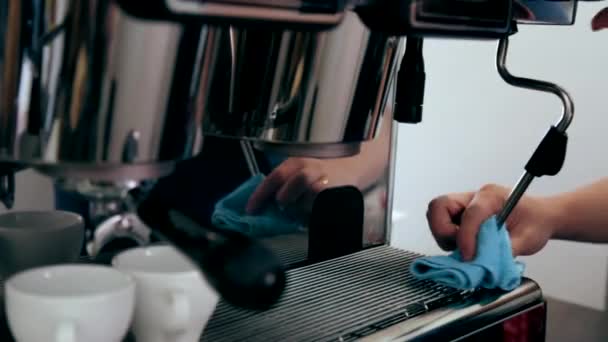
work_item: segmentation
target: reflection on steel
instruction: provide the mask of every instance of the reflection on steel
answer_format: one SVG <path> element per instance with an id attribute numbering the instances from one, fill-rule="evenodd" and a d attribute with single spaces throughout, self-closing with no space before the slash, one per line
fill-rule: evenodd
<path id="1" fill-rule="evenodd" d="M 331 32 L 274 31 L 263 29 L 232 27 L 226 29 L 218 47 L 218 56 L 210 86 L 210 93 L 204 121 L 204 134 L 253 140 L 257 148 L 273 150 L 296 155 L 342 156 L 357 153 L 359 143 L 373 138 L 377 131 L 390 95 L 390 81 L 396 72 L 399 40 L 380 33 L 370 33 L 359 20 L 356 14 L 349 12 L 340 26 Z M 345 148 L 335 148 L 342 144 Z"/>
<path id="2" fill-rule="evenodd" d="M 95 257 L 110 243 L 116 239 L 127 239 L 139 246 L 144 246 L 149 244 L 151 240 L 151 230 L 143 224 L 135 214 L 131 213 L 121 213 L 110 217 L 98 224 L 96 227 L 91 238 L 87 243 L 86 249 L 89 256 Z"/>
<path id="3" fill-rule="evenodd" d="M 255 140 L 257 147 L 304 154 L 311 154 L 328 147 L 321 155 L 338 156 L 358 153 L 358 143 L 374 138 L 389 97 L 388 86 L 396 68 L 397 38 L 369 31 L 353 12 L 348 12 L 343 22 L 334 30 L 318 32 L 202 25 L 203 21 L 146 20 L 125 12 L 122 1 L 46 0 L 30 3 L 0 0 L 0 162 L 22 162 L 54 177 L 101 181 L 105 182 L 157 178 L 171 172 L 174 161 L 190 157 L 201 151 L 203 124 L 207 134 Z"/>
<path id="4" fill-rule="evenodd" d="M 115 0 L 101 1 L 77 0 L 46 0 L 31 2 L 1 0 L 0 5 L 0 131 L 0 162 L 17 161 L 36 166 L 54 176 L 68 176 L 74 178 L 100 178 L 105 181 L 158 177 L 170 172 L 171 168 L 157 166 L 192 156 L 200 150 L 200 143 L 201 101 L 197 101 L 198 89 L 207 87 L 201 75 L 209 72 L 211 51 L 204 48 L 212 37 L 211 29 L 192 24 L 182 24 L 166 21 L 148 21 L 127 15 Z M 98 167 L 105 170 L 112 167 L 112 172 L 97 172 Z"/>
<path id="5" fill-rule="evenodd" d="M 250 174 L 253 176 L 260 174 L 261 172 L 259 168 L 253 148 L 250 142 L 248 141 L 244 141 L 244 140 L 240 142 L 241 144 L 241 148 L 247 164 Z"/>
<path id="6" fill-rule="evenodd" d="M 168 8 L 178 14 L 200 16 L 236 20 L 262 20 L 277 23 L 297 24 L 302 25 L 306 24 L 315 27 L 332 27 L 340 22 L 343 18 L 343 10 L 350 2 L 365 4 L 360 0 L 349 0 L 345 1 L 331 0 L 318 1 L 300 0 L 209 0 L 202 1 L 181 0 L 165 0 Z"/>

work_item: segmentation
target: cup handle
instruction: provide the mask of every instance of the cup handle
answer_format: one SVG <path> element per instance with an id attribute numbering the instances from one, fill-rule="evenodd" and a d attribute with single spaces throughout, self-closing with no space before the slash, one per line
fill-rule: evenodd
<path id="1" fill-rule="evenodd" d="M 76 329 L 76 325 L 71 322 L 62 322 L 57 328 L 55 335 L 55 342 L 77 342 Z"/>
<path id="2" fill-rule="evenodd" d="M 183 291 L 179 290 L 170 290 L 168 293 L 169 304 L 169 308 L 168 312 L 169 316 L 166 321 L 167 323 L 167 330 L 174 332 L 178 332 L 187 329 L 190 321 L 191 311 L 189 300 L 187 295 Z"/>

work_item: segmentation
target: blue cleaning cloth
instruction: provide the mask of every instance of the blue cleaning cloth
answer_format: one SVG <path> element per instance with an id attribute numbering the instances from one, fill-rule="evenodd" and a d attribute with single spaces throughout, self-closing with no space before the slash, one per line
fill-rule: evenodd
<path id="1" fill-rule="evenodd" d="M 411 272 L 417 278 L 423 280 L 429 279 L 454 288 L 463 289 L 471 289 L 483 287 L 491 289 L 498 288 L 509 291 L 519 286 L 525 267 L 523 263 L 517 261 L 513 258 L 509 235 L 505 226 L 498 228 L 496 217 L 492 217 L 482 224 L 478 233 L 476 255 L 473 261 L 467 262 L 462 261 L 461 255 L 458 250 L 447 256 L 436 256 L 419 258 L 412 263 Z"/>
<path id="2" fill-rule="evenodd" d="M 254 215 L 249 215 L 246 211 L 246 206 L 250 197 L 265 177 L 260 174 L 251 178 L 217 203 L 212 214 L 211 221 L 217 228 L 237 231 L 253 237 L 261 237 L 278 235 L 292 233 L 300 229 L 300 223 L 286 212 L 282 210 L 275 204 L 269 204 L 263 209 L 261 213 Z"/>

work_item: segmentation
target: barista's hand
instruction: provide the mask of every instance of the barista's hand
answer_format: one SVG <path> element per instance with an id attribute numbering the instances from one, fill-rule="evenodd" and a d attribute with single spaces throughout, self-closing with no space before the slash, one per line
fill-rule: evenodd
<path id="1" fill-rule="evenodd" d="M 276 200 L 279 206 L 285 207 L 296 204 L 306 210 L 311 209 L 315 197 L 318 193 L 327 188 L 344 185 L 351 183 L 347 178 L 350 172 L 344 172 L 339 162 L 329 159 L 324 160 L 308 158 L 289 158 L 272 171 L 258 187 L 248 201 L 247 210 L 250 214 L 258 211 L 271 200 Z"/>
<path id="2" fill-rule="evenodd" d="M 509 189 L 495 185 L 488 185 L 483 187 L 476 193 L 464 193 L 447 195 L 436 198 L 429 205 L 427 216 L 433 235 L 441 248 L 445 250 L 451 250 L 458 246 L 465 260 L 470 260 L 475 257 L 476 238 L 481 224 L 490 217 L 500 212 L 509 194 Z M 552 210 L 556 210 L 545 199 L 528 197 L 523 197 L 509 217 L 506 223 L 510 234 L 514 256 L 521 255 L 530 255 L 540 251 L 554 234 L 555 221 L 557 217 Z"/>

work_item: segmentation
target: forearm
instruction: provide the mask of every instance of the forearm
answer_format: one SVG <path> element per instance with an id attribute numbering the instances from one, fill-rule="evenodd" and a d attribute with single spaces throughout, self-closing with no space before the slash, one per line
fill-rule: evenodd
<path id="1" fill-rule="evenodd" d="M 553 238 L 557 239 L 599 243 L 608 242 L 608 177 L 599 181 L 583 187 L 571 192 L 561 194 L 548 199 L 548 204 L 552 207 L 555 212 L 554 233 Z"/>

